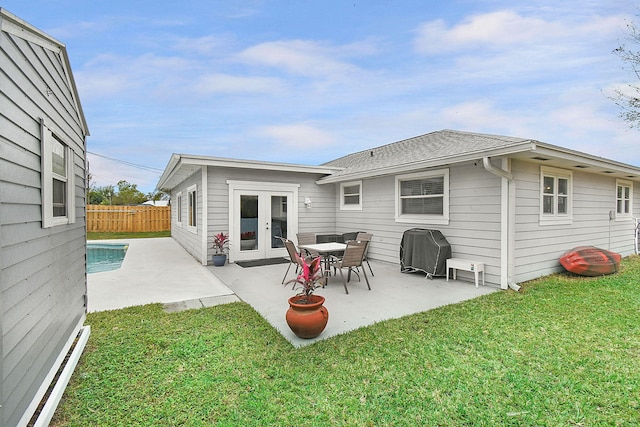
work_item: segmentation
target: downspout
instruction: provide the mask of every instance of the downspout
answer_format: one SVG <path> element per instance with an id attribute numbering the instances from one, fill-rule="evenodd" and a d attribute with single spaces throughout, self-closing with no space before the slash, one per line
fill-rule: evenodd
<path id="1" fill-rule="evenodd" d="M 502 187 L 501 196 L 502 200 L 501 204 L 502 216 L 501 225 L 502 233 L 501 240 L 506 248 L 505 258 L 501 257 L 501 268 L 506 270 L 506 279 L 507 287 L 519 292 L 520 286 L 513 282 L 513 263 L 511 259 L 511 249 L 512 243 L 511 235 L 514 226 L 511 215 L 513 214 L 511 205 L 512 199 L 515 195 L 513 194 L 513 175 L 507 170 L 496 167 L 492 164 L 489 157 L 483 157 L 483 165 L 484 169 L 493 174 L 502 178 Z M 503 263 L 502 259 L 506 260 Z"/>

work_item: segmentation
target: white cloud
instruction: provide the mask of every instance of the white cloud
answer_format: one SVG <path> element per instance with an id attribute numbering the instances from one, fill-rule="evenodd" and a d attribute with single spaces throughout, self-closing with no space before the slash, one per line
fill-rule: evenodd
<path id="1" fill-rule="evenodd" d="M 258 133 L 265 137 L 273 139 L 279 145 L 288 149 L 297 149 L 306 150 L 310 153 L 323 147 L 332 145 L 334 141 L 333 135 L 317 127 L 306 124 L 293 124 L 289 125 L 284 125 L 266 126 L 259 129 Z"/>
<path id="2" fill-rule="evenodd" d="M 583 22 L 575 22 L 567 20 L 546 20 L 540 17 L 528 16 L 523 16 L 511 10 L 502 10 L 489 13 L 470 16 L 450 27 L 441 19 L 424 23 L 417 28 L 414 43 L 414 47 L 417 52 L 425 54 L 477 49 L 482 48 L 493 50 L 498 50 L 515 48 L 520 49 L 533 45 L 544 45 L 550 47 L 555 47 L 568 42 L 572 45 L 593 39 L 594 33 L 601 37 L 620 30 L 620 22 L 625 18 L 621 15 L 603 17 L 593 16 Z"/>
<path id="3" fill-rule="evenodd" d="M 219 37 L 208 35 L 210 36 L 206 36 L 195 38 L 178 38 L 173 45 L 173 49 L 180 51 L 184 51 L 201 55 L 212 55 L 217 53 L 221 48 L 226 46 L 227 42 Z"/>
<path id="4" fill-rule="evenodd" d="M 282 87 L 282 81 L 276 78 L 264 77 L 254 77 L 236 76 L 224 74 L 210 74 L 199 77 L 193 87 L 193 90 L 204 94 L 209 93 L 271 93 L 278 92 Z"/>
<path id="5" fill-rule="evenodd" d="M 315 42 L 300 40 L 287 41 L 267 42 L 249 48 L 238 54 L 238 59 L 251 64 L 274 67 L 295 75 L 320 78 L 335 77 L 348 75 L 358 70 L 354 65 L 334 59 L 336 55 L 341 50 L 337 48 L 331 48 Z"/>

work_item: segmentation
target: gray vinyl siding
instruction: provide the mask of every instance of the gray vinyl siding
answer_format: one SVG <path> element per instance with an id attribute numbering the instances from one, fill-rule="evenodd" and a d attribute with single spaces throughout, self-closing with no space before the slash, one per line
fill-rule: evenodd
<path id="1" fill-rule="evenodd" d="M 188 253 L 198 260 L 201 260 L 202 244 L 201 246 L 202 238 L 202 175 L 202 171 L 198 171 L 177 186 L 172 190 L 171 201 L 172 199 L 171 228 L 171 236 L 182 245 Z M 188 188 L 194 185 L 197 185 L 196 192 L 196 209 L 196 224 L 197 234 L 192 232 L 188 226 L 189 222 L 188 213 Z M 177 225 L 177 209 L 181 209 L 182 216 L 182 221 L 181 225 Z M 181 206 L 177 206 L 177 199 L 176 194 L 181 191 L 182 193 L 182 201 Z"/>
<path id="2" fill-rule="evenodd" d="M 514 161 L 512 165 L 517 192 L 516 201 L 515 275 L 518 283 L 563 270 L 559 262 L 559 257 L 566 251 L 581 245 L 590 245 L 614 251 L 626 256 L 633 253 L 633 232 L 634 224 L 632 219 L 609 221 L 609 211 L 616 209 L 616 179 L 574 170 L 572 182 L 573 221 L 568 225 L 540 225 L 540 165 L 528 162 Z M 639 196 L 637 183 L 634 183 L 634 211 L 637 215 L 637 200 Z"/>
<path id="3" fill-rule="evenodd" d="M 273 171 L 209 167 L 207 172 L 208 180 L 208 237 L 220 232 L 229 232 L 229 187 L 226 180 L 270 182 L 300 185 L 298 195 L 297 207 L 298 211 L 298 230 L 289 230 L 288 237 L 295 239 L 296 232 L 335 233 L 335 194 L 333 186 L 319 186 L 314 183 L 321 175 L 279 171 Z M 304 204 L 305 197 L 309 197 L 312 201 L 312 207 L 308 209 Z M 208 248 L 208 258 L 213 254 L 213 250 Z"/>
<path id="4" fill-rule="evenodd" d="M 15 425 L 23 415 L 76 327 L 84 319 L 86 288 L 85 180 L 85 131 L 81 114 L 76 108 L 61 54 L 3 31 L 0 35 L 0 78 L 2 82 L 0 93 L 0 262 L 2 353 L 0 403 L 0 425 Z M 74 153 L 72 172 L 75 176 L 75 223 L 42 229 L 41 160 L 40 118 L 45 118 Z"/>
<path id="5" fill-rule="evenodd" d="M 338 232 L 364 231 L 373 233 L 373 238 L 368 254 L 370 258 L 399 264 L 400 245 L 404 231 L 414 228 L 436 229 L 441 231 L 451 246 L 452 256 L 486 262 L 486 282 L 495 285 L 500 284 L 500 210 L 501 182 L 499 178 L 487 172 L 482 168 L 472 163 L 449 168 L 450 221 L 448 225 L 417 223 L 403 223 L 395 221 L 395 175 L 362 180 L 362 210 L 341 210 L 339 200 L 339 184 L 334 185 L 337 193 L 336 204 L 336 228 Z M 472 280 L 472 276 L 461 270 L 459 277 L 465 279 Z"/>

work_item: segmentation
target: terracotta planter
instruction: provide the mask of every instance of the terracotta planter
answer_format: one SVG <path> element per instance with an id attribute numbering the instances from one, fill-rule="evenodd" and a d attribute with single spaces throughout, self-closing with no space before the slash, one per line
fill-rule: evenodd
<path id="1" fill-rule="evenodd" d="M 316 337 L 321 334 L 328 322 L 328 310 L 323 305 L 325 298 L 318 295 L 310 295 L 310 304 L 301 304 L 297 302 L 302 297 L 298 296 L 291 297 L 288 301 L 290 306 L 286 313 L 286 319 L 287 323 L 296 336 L 307 339 Z"/>

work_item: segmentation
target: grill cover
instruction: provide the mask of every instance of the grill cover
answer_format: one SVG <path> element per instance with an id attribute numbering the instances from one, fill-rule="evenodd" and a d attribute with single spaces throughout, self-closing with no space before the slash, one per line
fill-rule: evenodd
<path id="1" fill-rule="evenodd" d="M 435 276 L 446 276 L 446 259 L 451 258 L 451 248 L 449 243 L 440 231 L 427 229 L 414 228 L 404 232 L 400 248 L 400 254 L 401 272 L 407 273 L 411 272 L 420 271 L 426 273 L 428 277 Z"/>

